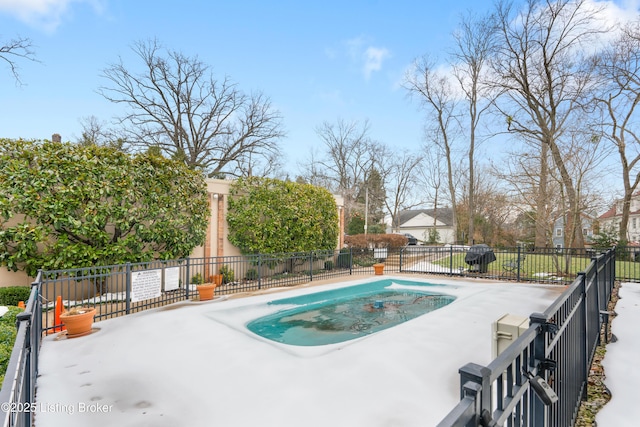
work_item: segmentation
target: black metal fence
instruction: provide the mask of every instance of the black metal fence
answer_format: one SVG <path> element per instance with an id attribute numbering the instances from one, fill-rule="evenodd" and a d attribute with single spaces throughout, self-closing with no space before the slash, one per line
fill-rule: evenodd
<path id="1" fill-rule="evenodd" d="M 34 404 L 39 349 L 42 332 L 41 316 L 42 310 L 37 286 L 32 286 L 30 297 L 23 312 L 17 316 L 17 333 L 0 394 L 0 408 L 2 415 L 2 427 L 14 426 L 27 427 L 32 426 L 35 409 Z"/>
<path id="2" fill-rule="evenodd" d="M 34 285 L 25 312 L 19 317 L 17 338 L 3 386 L 0 403 L 10 403 L 3 407 L 5 426 L 30 425 L 29 412 L 21 411 L 19 416 L 11 411 L 32 401 L 37 369 L 37 356 L 41 335 L 60 331 L 62 326 L 56 318 L 56 304 L 92 306 L 96 308 L 96 321 L 128 314 L 194 298 L 196 284 L 209 281 L 212 275 L 221 274 L 223 284 L 216 288 L 216 296 L 299 284 L 315 281 L 360 274 L 374 274 L 373 264 L 383 262 L 387 273 L 435 274 L 565 284 L 573 283 L 571 300 L 584 300 L 576 289 L 580 280 L 592 280 L 594 269 L 600 271 L 601 256 L 594 260 L 595 252 L 591 250 L 561 249 L 538 249 L 526 251 L 522 248 L 491 249 L 496 259 L 479 266 L 466 259 L 470 248 L 463 246 L 428 247 L 424 246 L 407 246 L 399 249 L 380 248 L 368 250 L 350 249 L 296 253 L 230 257 L 198 258 L 40 272 Z M 623 280 L 640 280 L 640 248 L 618 248 L 607 262 L 610 276 Z M 522 375 L 515 373 L 515 378 L 507 381 L 509 393 L 513 392 L 513 381 L 522 381 Z M 532 353 L 520 355 L 519 363 L 526 367 Z M 563 311 L 549 316 L 565 316 Z M 609 298 L 604 292 L 600 301 Z M 476 383 L 466 392 L 471 393 Z"/>
<path id="3" fill-rule="evenodd" d="M 601 334 L 603 323 L 608 321 L 607 307 L 615 281 L 616 253 L 612 250 L 596 257 L 583 273 L 579 275 L 562 295 L 543 313 L 535 313 L 530 316 L 530 327 L 494 360 L 487 367 L 470 363 L 459 369 L 461 401 L 440 423 L 438 427 L 463 426 L 552 426 L 557 427 L 572 426 L 576 419 L 581 400 L 586 396 L 589 371 Z"/>

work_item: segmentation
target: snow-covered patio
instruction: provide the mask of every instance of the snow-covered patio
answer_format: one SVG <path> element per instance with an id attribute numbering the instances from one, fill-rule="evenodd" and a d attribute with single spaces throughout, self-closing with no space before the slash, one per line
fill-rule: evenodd
<path id="1" fill-rule="evenodd" d="M 622 283 L 619 292 L 619 298 L 615 310 L 617 315 L 612 322 L 612 331 L 617 341 L 607 344 L 605 357 L 602 362 L 605 374 L 605 384 L 611 392 L 611 399 L 596 416 L 596 422 L 599 427 L 622 427 L 638 425 L 640 418 L 640 406 L 638 402 L 637 389 L 640 382 L 640 283 Z"/>
<path id="2" fill-rule="evenodd" d="M 506 313 L 527 317 L 533 312 L 542 311 L 561 293 L 564 287 L 475 280 L 447 280 L 436 278 L 427 281 L 443 285 L 442 290 L 458 297 L 452 304 L 390 329 L 345 343 L 318 347 L 295 347 L 268 341 L 250 333 L 244 326 L 246 320 L 258 317 L 270 310 L 263 303 L 285 296 L 274 293 L 204 302 L 186 302 L 97 323 L 95 334 L 71 340 L 53 336 L 47 337 L 42 344 L 37 395 L 38 412 L 35 418 L 37 427 L 67 426 L 279 426 L 431 426 L 441 420 L 459 400 L 459 368 L 468 362 L 487 364 L 491 359 L 491 324 Z M 347 282 L 300 287 L 287 291 L 286 296 L 299 295 L 348 284 Z M 423 280 L 415 276 L 396 276 L 400 279 Z M 370 278 L 349 283 L 362 283 Z"/>

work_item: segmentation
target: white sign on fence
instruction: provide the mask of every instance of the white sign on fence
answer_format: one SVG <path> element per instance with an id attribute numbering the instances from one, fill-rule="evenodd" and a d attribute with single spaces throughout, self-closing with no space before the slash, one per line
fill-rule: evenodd
<path id="1" fill-rule="evenodd" d="M 386 259 L 388 255 L 388 248 L 374 248 L 374 258 L 377 259 Z"/>
<path id="2" fill-rule="evenodd" d="M 147 299 L 156 298 L 161 296 L 162 270 L 158 269 L 137 271 L 131 273 L 131 302 L 135 302 L 142 301 Z"/>
<path id="3" fill-rule="evenodd" d="M 169 268 L 165 268 L 164 273 L 165 274 L 164 281 L 164 288 L 165 292 L 175 290 L 179 288 L 179 283 L 180 267 L 171 267 Z"/>

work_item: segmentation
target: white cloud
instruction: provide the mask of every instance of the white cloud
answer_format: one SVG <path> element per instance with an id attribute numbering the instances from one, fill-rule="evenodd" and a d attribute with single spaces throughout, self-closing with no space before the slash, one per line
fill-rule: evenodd
<path id="1" fill-rule="evenodd" d="M 640 6 L 640 0 L 629 0 L 616 2 L 612 1 L 600 1 L 592 0 L 596 6 L 597 5 L 604 6 L 603 17 L 604 21 L 610 24 L 621 23 L 626 23 L 637 19 Z"/>
<path id="2" fill-rule="evenodd" d="M 72 3 L 88 3 L 92 5 L 95 11 L 99 12 L 103 10 L 102 0 L 0 0 L 0 13 L 6 13 L 14 16 L 21 21 L 33 27 L 39 28 L 45 31 L 50 32 L 54 31 L 61 24 L 64 17 L 67 13 Z"/>
<path id="3" fill-rule="evenodd" d="M 391 56 L 391 52 L 386 48 L 369 45 L 368 41 L 363 37 L 358 37 L 346 41 L 345 44 L 347 49 L 347 53 L 350 59 L 361 71 L 366 79 L 368 80 L 373 72 L 382 70 L 383 62 Z"/>
<path id="4" fill-rule="evenodd" d="M 366 79 L 370 79 L 369 78 L 372 72 L 376 71 L 380 71 L 382 67 L 382 62 L 390 56 L 389 50 L 385 48 L 378 48 L 370 46 L 365 50 L 364 55 L 365 60 L 363 70 Z"/>

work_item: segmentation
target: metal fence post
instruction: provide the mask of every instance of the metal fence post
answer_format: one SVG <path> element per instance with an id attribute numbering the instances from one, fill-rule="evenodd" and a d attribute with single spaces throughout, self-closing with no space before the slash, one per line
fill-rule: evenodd
<path id="1" fill-rule="evenodd" d="M 32 317 L 31 321 L 32 343 L 32 364 L 33 368 L 32 370 L 34 379 L 33 388 L 35 391 L 35 379 L 37 375 L 39 363 L 39 354 L 42 335 L 42 315 Z M 34 313 L 42 313 L 42 300 L 41 296 L 42 270 L 39 270 L 35 282 L 32 283 L 32 295 L 35 287 L 35 296 L 32 311 Z"/>
<path id="2" fill-rule="evenodd" d="M 313 281 L 313 251 L 310 251 L 309 254 L 309 273 L 310 281 Z"/>
<path id="3" fill-rule="evenodd" d="M 125 294 L 126 303 L 125 301 L 126 306 L 125 308 L 126 314 L 130 314 L 130 310 L 131 290 L 131 264 L 127 263 L 125 267 L 125 272 L 126 276 L 125 281 L 126 285 Z"/>
<path id="4" fill-rule="evenodd" d="M 589 348 L 591 344 L 588 339 L 589 320 L 588 299 L 586 288 L 586 276 L 585 272 L 578 272 L 578 279 L 580 282 L 580 289 L 582 302 L 581 303 L 581 311 L 583 327 L 580 331 L 581 341 L 583 345 L 581 357 L 582 376 L 579 380 L 585 384 L 586 384 L 589 376 L 590 367 L 589 356 L 590 353 Z M 582 396 L 582 400 L 587 400 L 586 386 Z M 599 309 L 594 315 L 599 316 Z"/>
<path id="5" fill-rule="evenodd" d="M 32 354 L 34 348 L 34 344 L 31 339 L 32 335 L 31 330 L 32 326 L 33 312 L 26 311 L 16 315 L 16 331 L 19 330 L 21 324 L 24 322 L 25 328 L 25 341 L 24 345 L 25 361 L 23 362 L 24 372 L 24 383 L 25 385 L 21 402 L 28 403 L 34 402 L 35 388 L 35 375 L 32 364 L 33 363 Z M 33 421 L 33 412 L 26 410 L 18 412 L 22 412 L 23 426 L 31 426 Z"/>
<path id="6" fill-rule="evenodd" d="M 185 296 L 187 300 L 189 299 L 190 289 L 190 258 L 186 258 L 187 264 L 186 262 L 185 283 Z"/>
<path id="7" fill-rule="evenodd" d="M 349 274 L 352 275 L 353 273 L 353 250 L 351 246 L 349 249 Z"/>
<path id="8" fill-rule="evenodd" d="M 519 282 L 521 281 L 520 270 L 521 272 L 521 247 L 519 246 L 517 246 L 517 259 L 516 263 L 517 267 L 516 276 L 516 281 Z"/>
<path id="9" fill-rule="evenodd" d="M 465 398 L 465 392 L 468 388 L 467 382 L 475 383 L 479 385 L 480 399 L 476 398 L 479 403 L 476 407 L 479 412 L 476 414 L 478 419 L 485 410 L 492 414 L 492 408 L 490 384 L 490 369 L 484 366 L 473 363 L 468 363 L 459 369 L 460 379 L 460 399 Z"/>
<path id="10" fill-rule="evenodd" d="M 261 278 L 262 262 L 262 254 L 258 254 L 258 289 L 261 289 L 262 277 Z"/>
<path id="11" fill-rule="evenodd" d="M 612 292 L 616 277 L 616 268 L 615 247 L 613 250 L 609 250 L 608 254 L 608 258 L 610 258 L 610 262 L 606 264 L 608 264 L 610 269 L 609 272 L 609 278 L 608 299 L 609 299 Z"/>
<path id="12" fill-rule="evenodd" d="M 534 368 L 536 363 L 540 363 L 544 361 L 546 357 L 546 333 L 545 326 L 548 321 L 547 317 L 543 314 L 539 313 L 533 313 L 530 317 L 531 326 L 536 325 L 536 330 L 537 332 L 533 342 L 533 359 L 529 361 L 529 369 Z M 530 387 L 531 417 L 531 426 L 538 427 L 548 427 L 546 416 L 547 409 L 545 405 L 535 392 Z M 542 375 L 544 379 L 544 372 L 542 374 Z"/>
<path id="13" fill-rule="evenodd" d="M 450 250 L 449 259 L 450 263 L 449 270 L 449 276 L 453 276 L 453 245 L 450 245 L 449 252 Z"/>

